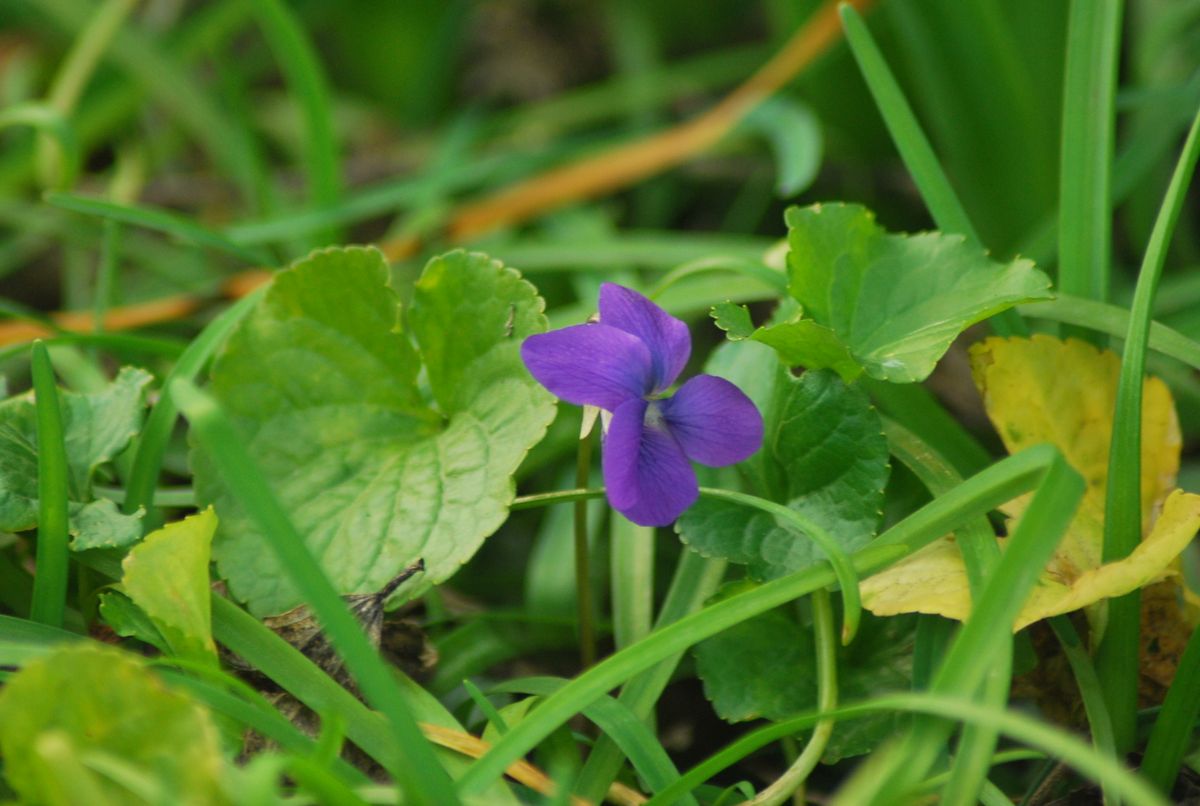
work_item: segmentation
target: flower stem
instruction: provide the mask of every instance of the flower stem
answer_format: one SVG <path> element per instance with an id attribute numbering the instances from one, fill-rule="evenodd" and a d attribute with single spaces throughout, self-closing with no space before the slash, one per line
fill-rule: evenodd
<path id="1" fill-rule="evenodd" d="M 842 592 L 843 612 L 842 644 L 849 644 L 856 633 L 861 617 L 861 601 L 858 585 L 858 578 L 845 552 L 828 531 L 802 514 L 786 506 L 756 496 L 721 489 L 700 487 L 700 496 L 721 499 L 758 509 L 772 515 L 780 522 L 799 531 L 814 541 L 826 555 L 837 577 Z M 586 489 L 586 469 L 579 476 L 579 489 L 517 497 L 509 508 L 515 510 L 571 502 L 578 503 L 605 495 L 604 488 Z M 579 539 L 578 514 L 577 508 L 577 548 Z M 585 590 L 591 589 L 580 587 L 581 598 Z M 583 599 L 579 615 L 583 615 Z M 579 554 L 577 550 L 577 575 Z"/>
<path id="2" fill-rule="evenodd" d="M 581 667 L 586 670 L 595 664 L 596 657 L 596 646 L 592 591 L 590 581 L 590 571 L 588 538 L 587 497 L 574 498 L 574 535 L 576 588 L 577 596 Z M 582 490 L 587 488 L 591 464 L 592 440 L 588 434 L 580 439 L 577 463 L 577 486 Z"/>
<path id="3" fill-rule="evenodd" d="M 818 698 L 817 710 L 822 712 L 836 709 L 838 699 L 836 660 L 836 642 L 830 594 L 827 589 L 817 589 L 812 594 L 812 606 L 817 666 Z M 794 793 L 798 795 L 797 802 L 803 802 L 802 791 L 807 778 L 815 768 L 825 750 L 836 720 L 826 717 L 817 723 L 809 740 L 804 749 L 784 774 L 750 801 L 748 806 L 780 806 Z"/>

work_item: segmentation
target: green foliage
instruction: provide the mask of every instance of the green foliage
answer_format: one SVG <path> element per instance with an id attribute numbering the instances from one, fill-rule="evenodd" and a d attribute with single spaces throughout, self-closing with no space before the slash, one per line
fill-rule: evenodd
<path id="1" fill-rule="evenodd" d="M 187 696 L 169 689 L 133 655 L 91 644 L 61 649 L 27 665 L 7 682 L 0 694 L 0 749 L 5 759 L 7 781 L 24 801 L 71 806 L 80 792 L 88 792 L 116 803 L 170 799 L 183 804 L 219 804 L 227 801 L 219 786 L 223 765 L 216 728 L 208 714 Z"/>
<path id="2" fill-rule="evenodd" d="M 809 369 L 832 367 L 849 376 L 846 353 L 872 378 L 907 384 L 925 379 L 953 341 L 967 327 L 1022 302 L 1049 298 L 1049 280 L 1024 259 L 998 265 L 960 236 L 932 232 L 913 235 L 892 235 L 875 224 L 873 213 L 857 205 L 835 204 L 788 209 L 790 294 L 801 304 L 810 326 L 799 320 L 756 331 L 749 337 L 772 343 L 789 362 L 804 358 Z M 735 332 L 745 333 L 744 322 L 739 322 Z"/>
<path id="3" fill-rule="evenodd" d="M 810 371 L 796 379 L 765 351 L 746 351 L 742 345 L 728 345 L 724 350 L 738 349 L 743 373 L 753 367 L 773 384 L 769 397 L 764 396 L 765 384 L 748 388 L 765 416 L 764 448 L 742 465 L 758 495 L 793 508 L 826 528 L 845 551 L 852 551 L 866 544 L 875 533 L 889 471 L 887 444 L 879 417 L 862 390 L 846 384 L 831 371 Z M 826 559 L 816 545 L 777 524 L 772 516 L 728 501 L 703 498 L 682 515 L 676 527 L 683 541 L 701 554 L 747 565 L 752 576 L 772 579 Z"/>
<path id="4" fill-rule="evenodd" d="M 817 708 L 817 685 L 811 632 L 781 609 L 750 619 L 695 646 L 697 670 L 717 714 L 730 723 L 762 718 L 778 722 Z M 866 617 L 858 637 L 850 647 L 842 647 L 838 656 L 838 687 L 840 700 L 850 702 L 861 701 L 885 692 L 907 690 L 911 685 L 913 619 L 885 619 Z M 822 757 L 825 764 L 868 753 L 898 730 L 903 719 L 895 714 L 878 714 L 862 719 L 838 723 Z"/>
<path id="5" fill-rule="evenodd" d="M 202 661 L 214 661 L 216 651 L 211 632 L 211 596 L 208 572 L 211 542 L 217 526 L 217 518 L 210 508 L 176 523 L 170 524 L 150 534 L 129 552 L 123 562 L 122 590 L 139 610 L 147 616 L 174 655 Z"/>
<path id="6" fill-rule="evenodd" d="M 512 475 L 529 448 L 542 436 L 555 411 L 551 399 L 521 365 L 518 349 L 522 337 L 545 329 L 542 301 L 518 273 L 480 255 L 457 252 L 430 261 L 412 290 L 412 302 L 403 315 L 398 293 L 388 283 L 387 263 L 376 250 L 348 248 L 321 251 L 281 273 L 259 305 L 239 326 L 212 367 L 212 388 L 327 575 L 342 593 L 375 591 L 419 557 L 427 569 L 403 594 L 406 598 L 451 575 L 503 521 L 513 494 Z M 254 527 L 204 453 L 193 452 L 198 499 L 215 505 L 222 522 L 212 551 L 233 594 L 258 614 L 279 613 L 301 603 Z"/>
<path id="7" fill-rule="evenodd" d="M 106 388 L 94 393 L 60 392 L 68 471 L 69 524 L 73 549 L 80 550 L 102 547 L 126 547 L 141 537 L 139 517 L 122 515 L 111 500 L 94 498 L 93 481 L 97 469 L 117 456 L 137 433 L 142 421 L 145 390 L 151 379 L 147 372 L 127 367 Z M 15 531 L 35 528 L 38 519 L 36 413 L 32 395 L 25 394 L 0 402 L 0 513 L 0 530 Z"/>

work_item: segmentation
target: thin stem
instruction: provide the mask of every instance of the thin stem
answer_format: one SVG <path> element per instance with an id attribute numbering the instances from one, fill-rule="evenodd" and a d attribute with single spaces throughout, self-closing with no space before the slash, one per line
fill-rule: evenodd
<path id="1" fill-rule="evenodd" d="M 574 534 L 575 574 L 579 630 L 581 668 L 588 669 L 595 663 L 597 651 L 595 633 L 592 590 L 590 580 L 590 571 L 588 537 L 587 498 L 577 498 L 574 503 L 574 517 L 573 524 Z M 590 434 L 579 439 L 576 481 L 579 489 L 586 489 L 590 472 L 592 449 Z"/>
<path id="2" fill-rule="evenodd" d="M 836 639 L 834 633 L 831 600 L 828 590 L 820 589 L 811 595 L 816 655 L 818 694 L 817 710 L 821 712 L 831 711 L 837 707 L 838 693 L 836 659 Z M 779 806 L 795 792 L 798 796 L 798 801 L 803 802 L 802 792 L 805 782 L 823 755 L 836 722 L 834 718 L 824 718 L 815 725 L 807 745 L 788 770 L 777 780 L 750 801 L 750 806 Z"/>
<path id="3" fill-rule="evenodd" d="M 516 497 L 510 506 L 510 511 L 536 508 L 563 503 L 567 503 L 604 497 L 605 493 L 605 488 L 593 488 L 589 489 L 577 489 L 529 495 Z"/>
<path id="4" fill-rule="evenodd" d="M 69 560 L 68 549 L 68 472 L 61 411 L 53 370 L 46 346 L 40 341 L 35 341 L 32 348 L 32 375 L 36 401 L 36 418 L 39 513 L 38 518 L 36 567 L 34 579 L 30 617 L 33 621 L 56 627 L 62 627 L 68 583 Z"/>

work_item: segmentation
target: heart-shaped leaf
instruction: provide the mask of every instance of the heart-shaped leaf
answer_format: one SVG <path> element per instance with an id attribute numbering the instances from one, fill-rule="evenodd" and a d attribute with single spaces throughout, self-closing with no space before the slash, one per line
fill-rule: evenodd
<path id="1" fill-rule="evenodd" d="M 554 416 L 554 401 L 528 374 L 518 356 L 522 338 L 545 329 L 544 302 L 518 273 L 485 256 L 459 251 L 431 260 L 412 290 L 412 305 L 402 312 L 400 296 L 389 284 L 386 259 L 375 249 L 347 248 L 320 251 L 279 274 L 256 310 L 241 323 L 212 368 L 212 391 L 243 433 L 251 452 L 325 571 L 342 594 L 374 592 L 420 557 L 427 571 L 400 590 L 404 599 L 452 575 L 503 521 L 514 494 L 513 472 Z M 198 499 L 215 505 L 221 520 L 213 555 L 233 594 L 258 615 L 281 613 L 301 603 L 263 540 L 200 450 L 193 454 Z"/>

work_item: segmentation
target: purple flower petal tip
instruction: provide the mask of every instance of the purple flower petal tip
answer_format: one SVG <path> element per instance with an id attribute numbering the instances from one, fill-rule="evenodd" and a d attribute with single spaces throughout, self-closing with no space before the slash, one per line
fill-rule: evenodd
<path id="1" fill-rule="evenodd" d="M 599 301 L 600 322 L 620 329 L 637 337 L 645 343 L 650 352 L 653 369 L 653 393 L 661 392 L 673 383 L 685 366 L 690 355 L 691 344 L 689 331 L 685 323 L 674 317 L 642 295 L 630 289 L 611 283 L 603 283 L 600 288 Z"/>
<path id="2" fill-rule="evenodd" d="M 763 419 L 755 404 L 736 386 L 725 379 L 709 375 L 699 375 L 689 380 L 670 398 L 661 402 L 662 415 L 671 432 L 688 458 L 709 466 L 725 466 L 744 461 L 757 451 L 761 445 L 764 431 Z"/>
<path id="3" fill-rule="evenodd" d="M 521 345 L 522 359 L 532 375 L 556 397 L 577 405 L 592 405 L 612 411 L 627 400 L 639 399 L 649 391 L 652 377 L 652 362 L 648 348 L 641 340 L 617 328 L 601 324 L 586 324 L 527 337 Z"/>

